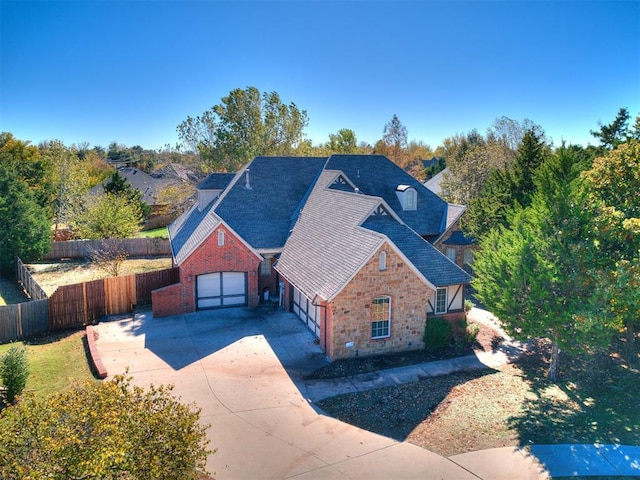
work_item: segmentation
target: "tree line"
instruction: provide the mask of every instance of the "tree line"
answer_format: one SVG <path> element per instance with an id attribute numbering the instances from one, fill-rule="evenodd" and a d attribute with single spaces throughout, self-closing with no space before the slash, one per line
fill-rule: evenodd
<path id="1" fill-rule="evenodd" d="M 474 134 L 459 141 L 470 163 L 491 157 L 498 162 L 490 167 L 482 180 L 472 187 L 476 190 L 467 197 L 469 207 L 462 229 L 479 240 L 479 248 L 473 266 L 475 275 L 473 282 L 479 300 L 498 316 L 509 333 L 521 339 L 544 338 L 551 340 L 551 355 L 547 377 L 554 380 L 558 377 L 560 352 L 592 352 L 609 347 L 612 339 L 624 331 L 625 359 L 633 363 L 637 358 L 635 343 L 640 316 L 640 195 L 640 115 L 630 127 L 628 110 L 622 108 L 612 123 L 591 132 L 600 142 L 599 146 L 584 147 L 564 144 L 553 150 L 538 127 L 526 130 L 513 157 L 479 155 L 474 149 L 488 148 L 493 138 L 479 138 Z M 467 173 L 470 165 L 450 158 L 448 163 L 452 173 L 447 180 L 450 194 Z"/>
<path id="2" fill-rule="evenodd" d="M 126 147 L 114 142 L 106 149 L 98 146 L 91 149 L 85 144 L 68 146 L 57 140 L 43 142 L 37 146 L 14 137 L 11 133 L 3 132 L 0 136 L 0 253 L 0 273 L 5 274 L 12 270 L 16 254 L 28 262 L 36 260 L 49 251 L 50 240 L 64 230 L 79 238 L 123 238 L 136 234 L 149 211 L 149 207 L 142 199 L 142 192 L 133 188 L 118 173 L 115 166 L 131 166 L 149 172 L 172 163 L 181 163 L 197 170 L 197 159 L 191 154 L 178 152 L 169 148 L 159 151 L 144 150 L 140 147 Z M 194 187 L 175 185 L 160 192 L 161 200 L 171 208 L 175 205 L 182 206 L 192 193 Z M 104 183 L 104 195 L 90 195 L 91 188 Z"/>

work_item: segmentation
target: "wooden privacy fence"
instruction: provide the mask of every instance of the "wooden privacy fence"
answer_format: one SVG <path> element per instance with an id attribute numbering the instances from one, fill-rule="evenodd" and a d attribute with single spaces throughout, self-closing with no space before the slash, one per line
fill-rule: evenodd
<path id="1" fill-rule="evenodd" d="M 45 292 L 35 280 L 20 258 L 16 256 L 15 258 L 16 266 L 16 274 L 18 282 L 21 284 L 24 290 L 32 300 L 41 300 L 47 298 L 47 294 Z"/>
<path id="2" fill-rule="evenodd" d="M 45 299 L 4 306 L 0 307 L 0 343 L 10 342 L 18 339 L 41 333 L 47 330 L 47 306 L 48 302 L 46 298 Z"/>
<path id="3" fill-rule="evenodd" d="M 48 299 L 48 327 L 52 330 L 71 328 L 77 328 L 96 323 L 104 316 L 128 313 L 132 312 L 135 305 L 151 304 L 151 291 L 178 282 L 178 268 L 171 269 L 119 277 L 113 277 L 77 284 L 59 287 Z"/>
<path id="4" fill-rule="evenodd" d="M 131 313 L 135 305 L 151 304 L 151 291 L 179 282 L 179 269 L 169 269 L 126 276 L 109 278 L 59 287 L 49 298 L 16 304 L 0 307 L 0 343 L 4 343 L 44 332 L 48 330 L 58 330 L 72 328 L 79 328 L 96 323 L 104 316 Z"/>
<path id="5" fill-rule="evenodd" d="M 42 258 L 46 260 L 67 258 L 84 258 L 91 257 L 94 252 L 102 248 L 106 245 L 116 244 L 116 246 L 124 251 L 130 256 L 171 256 L 171 251 L 170 244 L 168 239 L 154 238 L 131 238 L 127 239 L 84 240 L 76 240 L 56 242 L 52 242 L 50 252 Z"/>

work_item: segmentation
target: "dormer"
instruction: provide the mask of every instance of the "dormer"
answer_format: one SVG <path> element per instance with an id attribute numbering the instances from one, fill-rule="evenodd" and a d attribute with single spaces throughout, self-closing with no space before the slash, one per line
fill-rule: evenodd
<path id="1" fill-rule="evenodd" d="M 209 175 L 206 179 L 197 186 L 198 210 L 201 211 L 205 209 L 212 201 L 216 200 L 234 178 L 236 174 L 224 173 L 214 173 Z"/>
<path id="2" fill-rule="evenodd" d="M 217 199 L 220 194 L 223 190 L 201 190 L 199 188 L 197 192 L 198 196 L 198 210 L 201 211 L 205 209 L 213 200 Z"/>
<path id="3" fill-rule="evenodd" d="M 407 185 L 398 185 L 396 189 L 396 194 L 399 200 L 403 210 L 417 210 L 417 192 L 415 188 Z"/>

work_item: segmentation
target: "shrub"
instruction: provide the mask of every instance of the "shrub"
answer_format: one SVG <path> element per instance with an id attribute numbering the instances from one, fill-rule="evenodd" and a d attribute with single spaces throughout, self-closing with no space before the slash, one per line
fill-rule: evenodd
<path id="1" fill-rule="evenodd" d="M 29 373 L 26 347 L 15 345 L 8 350 L 2 358 L 0 365 L 0 377 L 5 388 L 4 397 L 6 403 L 13 404 L 16 398 L 24 391 Z"/>
<path id="2" fill-rule="evenodd" d="M 466 343 L 471 344 L 475 342 L 479 333 L 480 328 L 478 324 L 472 323 L 473 324 L 468 324 L 465 331 L 465 339 Z"/>
<path id="3" fill-rule="evenodd" d="M 464 308 L 465 314 L 469 313 L 469 312 L 475 305 L 471 300 L 467 299 L 465 299 L 464 302 Z"/>
<path id="4" fill-rule="evenodd" d="M 424 336 L 425 348 L 432 350 L 436 350 L 446 348 L 450 341 L 452 336 L 452 326 L 442 317 L 427 318 Z"/>
<path id="5" fill-rule="evenodd" d="M 112 381 L 77 385 L 41 400 L 29 396 L 19 403 L 4 410 L 0 415 L 0 478 L 7 480 L 30 478 L 129 480 L 154 479 L 178 480 L 197 478 L 197 469 L 203 472 L 208 454 L 207 426 L 200 424 L 200 410 L 193 405 L 184 405 L 171 395 L 172 387 L 166 386 L 143 388 L 130 385 L 130 378 L 118 376 Z"/>

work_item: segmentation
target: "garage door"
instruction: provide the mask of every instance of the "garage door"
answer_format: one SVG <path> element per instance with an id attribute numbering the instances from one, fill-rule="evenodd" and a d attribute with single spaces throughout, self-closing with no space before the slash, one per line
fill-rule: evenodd
<path id="1" fill-rule="evenodd" d="M 316 337 L 320 338 L 320 308 L 313 305 L 312 301 L 310 300 L 295 287 L 293 290 L 293 309 L 295 314 L 303 321 Z"/>
<path id="2" fill-rule="evenodd" d="M 204 309 L 247 305 L 247 278 L 245 272 L 217 272 L 198 276 L 196 283 L 197 309 Z"/>

